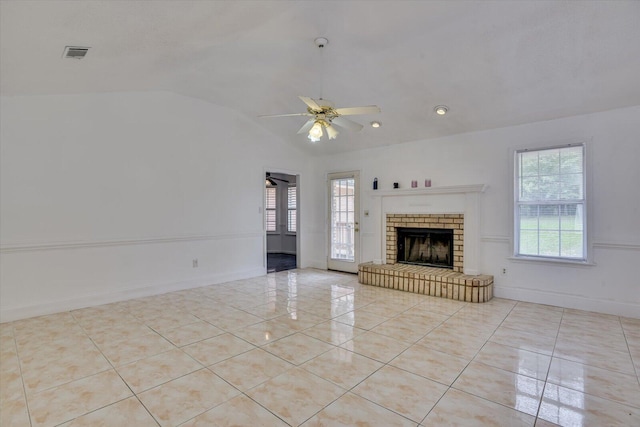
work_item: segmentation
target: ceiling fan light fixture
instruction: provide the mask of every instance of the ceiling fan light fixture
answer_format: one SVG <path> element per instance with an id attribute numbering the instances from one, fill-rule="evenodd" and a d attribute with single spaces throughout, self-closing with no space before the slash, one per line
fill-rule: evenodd
<path id="1" fill-rule="evenodd" d="M 439 105 L 435 107 L 434 110 L 438 115 L 445 115 L 448 111 L 449 108 L 447 106 L 443 105 Z"/>
<path id="2" fill-rule="evenodd" d="M 319 142 L 323 135 L 322 126 L 321 122 L 317 119 L 314 124 L 310 130 L 309 131 L 308 135 L 308 139 L 312 141 L 313 142 Z"/>
<path id="3" fill-rule="evenodd" d="M 377 121 L 373 121 L 370 123 L 373 128 L 377 128 L 381 127 L 381 122 Z"/>
<path id="4" fill-rule="evenodd" d="M 328 138 L 331 140 L 336 138 L 339 133 L 333 126 L 329 125 L 327 126 L 325 126 Z"/>

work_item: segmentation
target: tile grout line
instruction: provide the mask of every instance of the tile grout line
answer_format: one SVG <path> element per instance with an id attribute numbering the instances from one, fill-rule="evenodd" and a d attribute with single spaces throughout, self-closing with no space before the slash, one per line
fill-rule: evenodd
<path id="1" fill-rule="evenodd" d="M 18 367 L 20 375 L 20 378 L 22 385 L 23 396 L 25 404 L 25 408 L 27 412 L 27 415 L 29 420 L 30 426 L 34 426 L 33 425 L 31 410 L 29 408 L 29 400 L 27 394 L 26 387 L 23 374 L 22 363 L 19 353 L 15 329 L 12 324 L 12 336 L 14 345 L 16 352 L 16 358 L 18 362 Z"/>
<path id="2" fill-rule="evenodd" d="M 312 315 L 320 319 L 318 323 L 315 323 L 309 326 L 304 327 L 299 330 L 294 331 L 290 334 L 268 343 L 261 345 L 254 344 L 235 334 L 240 331 L 251 326 L 257 325 L 286 316 L 286 313 L 271 319 L 266 319 L 260 315 L 256 317 L 263 319 L 260 321 L 252 324 L 244 325 L 240 328 L 229 330 L 217 327 L 216 325 L 192 313 L 189 305 L 194 303 L 197 298 L 191 301 L 179 300 L 177 305 L 169 307 L 172 310 L 184 311 L 190 314 L 199 320 L 207 324 L 220 329 L 223 333 L 210 337 L 199 340 L 181 347 L 175 344 L 166 338 L 164 334 L 168 331 L 172 331 L 185 325 L 177 326 L 166 331 L 162 332 L 151 327 L 146 323 L 152 319 L 160 319 L 162 316 L 147 318 L 140 318 L 136 317 L 137 320 L 155 334 L 167 341 L 173 346 L 172 350 L 168 350 L 148 356 L 143 357 L 130 362 L 120 367 L 135 363 L 150 357 L 152 357 L 177 349 L 202 366 L 202 364 L 196 360 L 190 355 L 184 351 L 184 347 L 219 336 L 226 333 L 251 345 L 252 349 L 244 351 L 216 362 L 215 364 L 204 366 L 197 370 L 207 369 L 217 377 L 234 388 L 239 391 L 239 395 L 243 395 L 263 408 L 273 415 L 280 419 L 276 414 L 253 399 L 244 392 L 230 383 L 211 369 L 214 365 L 246 353 L 255 349 L 260 349 L 279 359 L 284 360 L 279 356 L 274 354 L 263 348 L 265 346 L 296 334 L 300 334 L 320 341 L 331 346 L 331 348 L 313 356 L 312 358 L 299 364 L 293 364 L 294 366 L 303 370 L 325 381 L 327 381 L 341 388 L 346 391 L 329 403 L 325 405 L 313 415 L 309 419 L 321 412 L 349 393 L 356 395 L 379 407 L 397 414 L 408 420 L 405 415 L 399 414 L 391 409 L 368 399 L 353 392 L 354 389 L 385 367 L 392 367 L 420 377 L 425 378 L 431 381 L 438 382 L 414 373 L 405 369 L 396 367 L 391 363 L 411 348 L 417 345 L 423 339 L 435 330 L 447 322 L 455 318 L 456 315 L 464 311 L 468 306 L 460 306 L 453 312 L 446 315 L 446 319 L 441 321 L 418 339 L 410 342 L 405 342 L 409 346 L 396 354 L 389 360 L 385 362 L 381 362 L 381 366 L 370 373 L 349 389 L 345 389 L 329 380 L 302 367 L 305 364 L 313 360 L 322 356 L 328 352 L 339 348 L 346 351 L 352 351 L 339 346 L 344 344 L 344 343 L 336 345 L 332 342 L 328 342 L 323 339 L 317 338 L 308 334 L 309 330 L 321 324 L 331 321 L 335 321 L 356 329 L 356 325 L 349 325 L 336 320 L 335 319 L 350 312 L 354 313 L 356 311 L 378 302 L 382 303 L 389 302 L 384 296 L 385 294 L 376 293 L 367 298 L 372 298 L 369 302 L 361 307 L 355 308 L 345 313 L 327 317 L 325 313 L 317 314 L 312 311 L 306 311 L 302 308 L 298 310 L 298 311 Z M 447 392 L 453 388 L 459 390 L 453 387 L 453 385 L 462 374 L 477 357 L 480 353 L 488 344 L 499 328 L 503 325 L 505 321 L 517 308 L 521 302 L 516 301 L 511 307 L 508 312 L 504 314 L 501 321 L 494 326 L 493 331 L 484 341 L 480 348 L 476 350 L 474 355 L 451 383 L 447 387 L 446 391 L 441 395 L 418 424 L 425 421 L 428 416 L 438 405 Z M 561 311 L 560 322 L 556 331 L 553 348 L 549 357 L 549 363 L 545 377 L 540 399 L 534 419 L 534 422 L 538 420 L 542 406 L 542 402 L 547 386 L 549 384 L 549 376 L 553 360 L 556 358 L 561 359 L 556 356 L 556 352 L 558 347 L 558 342 L 562 328 L 562 324 L 568 313 L 565 308 Z M 125 384 L 132 394 L 151 416 L 157 424 L 158 422 L 153 415 L 140 400 L 138 394 L 134 393 L 130 386 L 122 377 L 118 369 L 109 358 L 107 358 L 91 336 L 77 318 L 72 311 L 68 311 L 74 321 L 82 330 L 85 336 L 91 341 L 93 345 L 116 373 Z M 322 302 L 322 296 L 320 293 L 314 292 L 314 289 L 325 290 L 329 281 L 323 281 L 317 284 L 307 284 L 305 279 L 305 284 L 298 284 L 298 290 L 304 292 L 298 292 L 297 295 L 301 298 L 307 298 L 309 304 L 313 304 L 313 301 L 318 301 Z M 376 316 L 384 317 L 387 319 L 382 322 L 375 325 L 369 329 L 364 329 L 363 333 L 370 332 L 375 332 L 372 330 L 384 323 L 392 320 L 396 320 L 418 306 L 422 304 L 422 302 L 413 303 L 410 301 L 400 300 L 396 302 L 401 304 L 401 311 L 395 312 L 390 318 L 371 312 L 363 311 Z M 15 335 L 15 330 L 12 325 L 13 341 L 18 357 L 18 361 L 25 402 L 27 406 L 27 414 L 29 418 L 29 422 L 33 424 L 31 417 L 31 413 L 29 409 L 25 383 L 23 373 L 21 359 L 18 352 L 17 339 Z M 265 284 L 258 280 L 252 281 L 246 280 L 248 281 L 236 281 L 244 286 L 242 289 L 234 291 L 239 294 L 250 295 L 251 288 L 262 289 L 267 289 Z M 249 307 L 245 306 L 241 307 L 234 305 L 226 304 L 223 302 L 226 297 L 218 300 L 204 296 L 207 298 L 211 299 L 213 305 L 221 304 L 227 307 L 255 316 L 257 316 L 247 310 L 251 309 L 255 306 Z M 151 304 L 160 303 L 163 305 L 170 302 L 170 298 L 160 299 L 152 301 L 146 297 L 144 298 L 137 298 L 127 301 L 134 301 L 139 300 L 142 302 Z M 631 355 L 628 333 L 622 325 L 621 316 L 615 316 L 620 325 L 625 339 L 627 354 Z M 127 397 L 111 403 L 109 404 L 73 418 L 73 419 L 84 416 L 129 398 Z M 349 294 L 352 295 L 356 298 L 360 292 L 366 290 L 366 288 L 359 287 Z M 515 408 L 505 405 L 477 396 L 478 398 L 520 412 Z M 176 379 L 189 375 L 189 373 L 173 378 L 151 388 L 150 389 L 164 385 L 165 384 Z M 635 373 L 636 379 L 640 384 L 640 379 L 638 376 L 638 368 L 633 362 L 633 358 L 630 359 Z M 481 314 L 478 310 L 474 311 L 470 309 L 466 311 L 473 316 L 477 315 L 481 318 Z M 280 286 L 285 286 L 284 280 L 274 286 L 276 287 L 274 292 L 279 292 Z M 378 360 L 354 351 L 353 353 L 369 359 L 374 360 L 380 363 Z M 230 399 L 210 408 L 203 412 L 204 413 L 229 401 Z M 229 285 L 221 288 L 225 290 L 231 290 L 233 286 Z M 382 336 L 394 339 L 396 337 L 383 334 L 379 334 Z M 623 403 L 606 398 L 600 398 L 613 402 L 623 404 Z M 85 376 L 79 379 L 86 378 L 98 374 L 93 372 L 93 374 Z M 226 292 L 230 296 L 227 298 L 232 298 L 233 292 Z M 257 387 L 265 382 L 270 381 L 268 379 L 263 382 L 253 387 Z M 74 380 L 63 383 L 66 384 L 78 380 L 74 378 Z M 428 312 L 443 315 L 439 312 L 432 312 L 428 310 Z M 44 390 L 48 390 L 57 387 L 56 385 Z M 172 292 L 162 295 L 169 295 L 174 294 L 174 292 Z M 532 353 L 543 354 L 536 351 L 532 351 Z M 176 296 L 183 291 L 175 292 Z M 234 301 L 241 301 L 241 299 L 234 300 L 233 304 L 237 303 Z M 126 310 L 127 313 L 132 313 L 132 310 Z M 186 325 L 194 324 L 198 322 L 187 323 Z M 492 319 L 488 324 L 493 325 Z M 517 329 L 513 329 L 518 332 L 523 332 Z M 432 350 L 441 351 L 441 350 L 431 348 Z M 191 419 L 201 415 L 200 413 Z M 532 314 L 524 313 L 528 315 L 535 316 Z M 594 366 L 600 369 L 607 369 Z M 314 296 L 308 296 L 309 293 Z M 254 307 L 262 305 L 263 304 L 259 304 Z M 202 289 L 210 287 L 206 286 Z M 262 298 L 262 294 L 258 297 Z M 240 305 L 244 305 L 244 303 L 240 303 Z M 140 393 L 150 390 L 148 389 Z M 350 285 L 355 287 L 355 284 Z M 105 371 L 101 371 L 97 373 L 104 372 Z M 477 363 L 483 363 L 478 361 Z M 181 422 L 183 423 L 189 420 Z M 394 294 L 393 296 L 398 296 Z M 431 347 L 425 346 L 427 348 Z"/>
<path id="3" fill-rule="evenodd" d="M 149 415 L 159 426 L 161 425 L 155 417 L 144 404 L 139 398 L 138 396 L 124 379 L 120 373 L 110 360 L 102 351 L 99 347 L 93 340 L 83 326 L 80 323 L 79 325 L 87 335 L 96 348 L 105 359 L 111 366 L 114 371 L 127 388 L 128 388 L 133 395 L 120 400 L 121 401 L 125 400 L 131 397 L 135 397 L 138 402 L 142 405 Z M 85 416 L 102 408 L 98 408 L 93 411 L 80 415 L 79 417 Z M 103 408 L 109 406 L 119 402 L 113 402 L 108 405 L 104 406 Z M 71 314 L 77 322 L 78 321 L 72 312 Z"/>
<path id="4" fill-rule="evenodd" d="M 618 320 L 622 329 L 623 335 L 625 339 L 625 343 L 630 356 L 632 366 L 636 375 L 636 379 L 637 379 L 639 386 L 640 384 L 640 373 L 632 355 L 631 349 L 629 345 L 629 340 L 627 337 L 627 332 L 622 323 L 622 319 L 618 315 Z M 640 366 L 640 364 L 637 365 Z"/>
<path id="5" fill-rule="evenodd" d="M 421 421 L 419 424 L 422 424 L 427 419 L 429 415 L 446 394 L 452 389 L 458 391 L 469 394 L 476 397 L 486 401 L 506 407 L 510 409 L 515 409 L 490 400 L 484 397 L 473 394 L 453 387 L 454 384 L 474 360 L 480 352 L 489 341 L 489 340 L 504 321 L 517 305 L 516 302 L 511 308 L 504 316 L 502 321 L 498 324 L 491 335 L 486 339 L 484 343 L 481 347 L 465 366 L 456 376 L 447 387 L 447 391 L 442 395 Z M 454 316 L 452 315 L 450 318 Z"/>
<path id="6" fill-rule="evenodd" d="M 540 412 L 543 404 L 545 392 L 548 384 L 549 376 L 550 371 L 552 366 L 559 335 L 562 327 L 562 322 L 564 318 L 565 314 L 565 310 L 563 307 L 558 329 L 554 343 L 554 347 L 553 348 L 549 365 L 545 378 L 540 400 L 538 404 L 538 408 L 536 412 L 535 418 L 535 422 L 539 421 Z M 547 420 L 542 419 L 546 422 Z"/>

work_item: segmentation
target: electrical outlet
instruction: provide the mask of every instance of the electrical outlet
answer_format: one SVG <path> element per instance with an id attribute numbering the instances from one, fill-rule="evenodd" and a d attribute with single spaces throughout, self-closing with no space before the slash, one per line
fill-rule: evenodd
<path id="1" fill-rule="evenodd" d="M 504 266 L 501 270 L 501 274 L 502 276 L 506 276 L 507 274 L 507 268 L 505 267 Z"/>
<path id="2" fill-rule="evenodd" d="M 193 259 L 192 264 L 193 268 L 197 268 L 198 266 L 198 259 Z"/>

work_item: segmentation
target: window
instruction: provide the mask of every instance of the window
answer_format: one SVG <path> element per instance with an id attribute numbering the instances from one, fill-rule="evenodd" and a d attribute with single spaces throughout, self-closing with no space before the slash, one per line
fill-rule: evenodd
<path id="1" fill-rule="evenodd" d="M 297 210 L 296 212 L 297 204 L 297 197 L 296 186 L 289 186 L 287 196 L 287 231 L 290 233 L 296 233 Z"/>
<path id="2" fill-rule="evenodd" d="M 266 186 L 266 197 L 265 212 L 266 232 L 273 232 L 277 231 L 276 222 L 276 187 L 270 186 Z"/>
<path id="3" fill-rule="evenodd" d="M 585 152 L 584 145 L 572 145 L 568 146 L 534 150 L 523 150 L 515 152 L 516 180 L 515 209 L 515 256 L 549 258 L 574 261 L 586 261 L 586 210 L 585 187 Z"/>

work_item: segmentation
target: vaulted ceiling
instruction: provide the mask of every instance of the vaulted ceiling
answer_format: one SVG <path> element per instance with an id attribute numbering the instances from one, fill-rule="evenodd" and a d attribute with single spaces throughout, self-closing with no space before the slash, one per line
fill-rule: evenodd
<path id="1" fill-rule="evenodd" d="M 288 142 L 316 154 L 334 153 L 582 114 L 640 104 L 640 1 L 217 1 L 2 1 L 0 7 L 0 91 L 3 96 L 141 91 L 167 91 L 198 98 L 238 111 Z M 261 118 L 257 115 L 302 112 L 306 108 L 297 95 L 329 99 L 340 107 L 378 104 L 382 114 L 351 117 L 364 125 L 375 119 L 383 123 L 379 130 L 367 126 L 357 134 L 343 129 L 336 140 L 312 143 L 296 132 L 305 121 L 304 117 Z M 84 60 L 61 59 L 65 45 L 92 47 Z M 432 109 L 442 103 L 451 109 L 445 117 L 437 116 Z M 330 43 L 320 51 L 314 44 L 315 37 L 327 37 Z"/>

